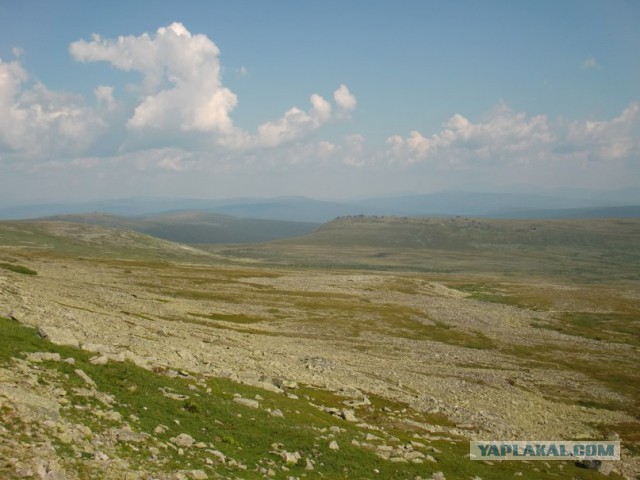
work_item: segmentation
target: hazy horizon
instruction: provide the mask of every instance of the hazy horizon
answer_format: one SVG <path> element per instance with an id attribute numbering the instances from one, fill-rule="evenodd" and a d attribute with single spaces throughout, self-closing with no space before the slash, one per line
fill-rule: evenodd
<path id="1" fill-rule="evenodd" d="M 0 2 L 0 191 L 0 207 L 56 202 L 80 202 L 141 197 L 221 198 L 299 196 L 327 200 L 428 193 L 454 189 L 496 191 L 522 186 L 537 189 L 571 188 L 613 190 L 640 186 L 640 4 L 632 1 L 545 1 L 523 4 L 503 1 L 381 2 L 364 5 L 354 2 L 192 2 L 180 4 L 144 0 L 123 6 L 67 1 L 28 0 L 21 2 Z"/>

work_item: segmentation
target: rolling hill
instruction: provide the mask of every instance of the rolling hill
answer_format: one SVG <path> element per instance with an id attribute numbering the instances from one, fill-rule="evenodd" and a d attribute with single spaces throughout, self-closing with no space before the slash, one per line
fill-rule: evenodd
<path id="1" fill-rule="evenodd" d="M 470 190 L 452 190 L 423 194 L 415 194 L 353 199 L 336 201 L 314 199 L 298 196 L 262 198 L 192 199 L 160 198 L 135 198 L 77 203 L 15 206 L 0 206 L 0 219 L 22 219 L 97 212 L 121 216 L 152 216 L 163 215 L 167 212 L 182 212 L 191 211 L 240 217 L 244 219 L 262 219 L 319 223 L 328 221 L 338 216 L 354 215 L 443 216 L 466 215 L 503 218 L 593 218 L 607 216 L 640 217 L 640 188 L 630 188 L 610 191 L 581 189 L 561 189 L 547 190 L 523 186 L 510 188 L 497 192 L 481 192 Z"/>
<path id="2" fill-rule="evenodd" d="M 30 252 L 36 255 L 51 253 L 65 256 L 82 257 L 95 257 L 133 259 L 156 259 L 175 261 L 193 261 L 208 262 L 212 256 L 198 249 L 136 232 L 101 226 L 58 221 L 2 221 L 0 225 L 0 247 L 5 252 L 20 251 L 23 257 Z"/>
<path id="3" fill-rule="evenodd" d="M 592 282 L 602 278 L 640 280 L 640 248 L 637 243 L 640 233 L 640 219 L 514 220 L 505 220 L 462 217 L 443 217 L 423 218 L 351 216 L 338 218 L 299 238 L 283 240 L 262 245 L 232 246 L 199 246 L 209 251 L 232 257 L 259 259 L 266 262 L 278 262 L 311 267 L 417 271 L 421 272 L 498 274 L 504 276 L 540 275 Z"/>
<path id="4" fill-rule="evenodd" d="M 98 213 L 54 216 L 46 219 L 50 221 L 58 221 L 98 225 L 133 231 L 176 242 L 188 244 L 211 243 L 252 243 L 265 242 L 303 235 L 315 229 L 319 225 L 315 223 L 245 218 L 237 218 L 226 215 L 197 211 L 181 211 L 154 215 L 133 217 L 118 216 Z"/>
<path id="5" fill-rule="evenodd" d="M 453 250 L 482 250 L 489 249 L 563 246 L 573 248 L 622 248 L 637 249 L 633 240 L 640 235 L 640 221 L 633 219 L 540 220 L 506 220 L 463 217 L 440 217 L 430 218 L 349 216 L 337 218 L 305 236 L 285 243 L 333 246 L 366 246 L 378 248 L 407 248 Z"/>

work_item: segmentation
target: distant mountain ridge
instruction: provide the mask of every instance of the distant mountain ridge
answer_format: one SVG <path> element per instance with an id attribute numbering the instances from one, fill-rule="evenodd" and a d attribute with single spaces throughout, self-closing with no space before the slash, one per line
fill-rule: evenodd
<path id="1" fill-rule="evenodd" d="M 276 220 L 237 218 L 219 214 L 195 211 L 184 211 L 156 215 L 128 217 L 98 213 L 84 214 L 61 215 L 44 218 L 49 221 L 57 221 L 96 225 L 137 232 L 175 242 L 186 244 L 213 243 L 258 243 L 300 236 L 309 233 L 319 225 L 314 223 L 295 222 Z"/>
<path id="2" fill-rule="evenodd" d="M 447 216 L 458 215 L 503 218 L 594 218 L 600 216 L 640 217 L 640 188 L 631 188 L 613 191 L 572 189 L 568 190 L 538 190 L 523 187 L 521 191 L 487 192 L 453 191 L 337 201 L 319 200 L 302 197 L 248 198 L 234 198 L 217 200 L 158 198 L 138 198 L 63 204 L 34 205 L 0 208 L 0 219 L 25 219 L 70 214 L 85 214 L 98 212 L 126 217 L 145 216 L 190 211 L 231 216 L 240 218 L 312 223 L 323 223 L 339 216 L 351 215 Z"/>

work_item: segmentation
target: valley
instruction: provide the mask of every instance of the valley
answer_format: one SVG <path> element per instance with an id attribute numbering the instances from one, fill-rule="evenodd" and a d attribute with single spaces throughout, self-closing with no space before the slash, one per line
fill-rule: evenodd
<path id="1" fill-rule="evenodd" d="M 637 244 L 639 220 L 495 220 L 460 217 L 423 218 L 355 216 L 338 218 L 304 236 L 260 244 L 179 244 L 133 232 L 93 225 L 55 221 L 0 222 L 0 314 L 4 331 L 16 341 L 2 341 L 0 405 L 5 426 L 0 435 L 0 449 L 8 460 L 0 468 L 3 478 L 29 478 L 19 474 L 43 468 L 33 447 L 38 441 L 50 447 L 51 471 L 64 472 L 65 478 L 123 478 L 123 472 L 137 472 L 128 478 L 509 478 L 602 478 L 602 473 L 567 462 L 478 462 L 467 459 L 470 439 L 621 439 L 624 459 L 607 466 L 612 478 L 633 478 L 640 473 L 640 375 L 636 369 L 640 359 L 640 250 Z M 33 353 L 46 351 L 73 358 L 94 380 L 88 405 L 73 370 L 62 360 L 33 361 Z M 14 416 L 31 425 L 32 436 L 17 443 L 7 427 Z M 202 448 L 179 446 L 181 432 L 204 443 Z M 91 422 L 91 409 L 117 412 Z M 37 406 L 56 404 L 56 419 Z M 83 424 L 93 433 L 81 434 Z"/>

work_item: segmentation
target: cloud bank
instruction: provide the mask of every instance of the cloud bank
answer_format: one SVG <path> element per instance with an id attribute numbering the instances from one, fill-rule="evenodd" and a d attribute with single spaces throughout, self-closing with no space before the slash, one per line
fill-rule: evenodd
<path id="1" fill-rule="evenodd" d="M 0 150 L 3 148 L 19 152 L 25 156 L 40 156 L 46 153 L 57 152 L 72 154 L 84 151 L 106 129 L 106 123 L 95 110 L 86 105 L 81 97 L 73 94 L 52 91 L 39 82 L 29 87 L 24 87 L 29 77 L 19 61 L 4 62 L 0 58 Z"/>
<path id="2" fill-rule="evenodd" d="M 563 165 L 567 171 L 588 165 L 599 165 L 591 171 L 605 171 L 615 164 L 619 175 L 626 170 L 619 165 L 632 165 L 637 172 L 640 155 L 640 103 L 632 103 L 612 119 L 570 120 L 517 112 L 503 102 L 478 120 L 456 112 L 435 134 L 422 132 L 419 125 L 407 133 L 391 135 L 380 143 L 357 132 L 333 132 L 333 136 L 322 137 L 323 127 L 333 123 L 343 125 L 352 121 L 359 101 L 344 83 L 331 92 L 309 94 L 307 106 L 283 106 L 281 114 L 249 131 L 234 122 L 233 114 L 240 99 L 224 82 L 219 47 L 205 35 L 192 33 L 183 25 L 175 22 L 150 34 L 104 38 L 99 35 L 70 43 L 69 53 L 78 63 L 105 62 L 121 72 L 136 72 L 141 75 L 138 83 L 121 90 L 105 82 L 92 86 L 92 97 L 52 90 L 32 79 L 24 66 L 22 52 L 16 49 L 13 60 L 0 62 L 0 165 L 30 172 L 76 170 L 95 171 L 142 172 L 156 171 L 166 175 L 180 175 L 186 172 L 280 172 L 284 171 L 317 172 L 322 168 L 334 171 L 418 172 L 466 170 L 484 174 L 490 169 L 520 168 L 521 177 L 537 168 L 538 173 L 554 165 Z M 244 82 L 251 82 L 250 65 L 234 72 Z M 580 65 L 586 69 L 601 68 L 594 58 L 588 58 Z"/>
<path id="3" fill-rule="evenodd" d="M 334 96 L 338 112 L 334 115 L 333 106 L 317 93 L 310 96 L 311 109 L 305 112 L 297 107 L 290 108 L 282 117 L 260 125 L 254 135 L 234 125 L 231 115 L 238 102 L 237 96 L 228 88 L 223 85 L 222 70 L 219 59 L 220 51 L 214 42 L 204 35 L 193 35 L 180 23 L 173 23 L 167 27 L 159 28 L 155 35 L 121 36 L 114 40 L 104 39 L 95 34 L 90 41 L 81 40 L 70 44 L 69 51 L 73 58 L 82 62 L 104 61 L 123 71 L 138 71 L 144 78 L 139 98 L 132 114 L 126 123 L 127 128 L 139 132 L 195 132 L 212 134 L 217 144 L 234 149 L 257 148 L 271 148 L 301 138 L 335 118 L 348 114 L 356 107 L 356 99 L 343 84 L 335 91 Z M 243 66 L 241 70 L 245 76 L 248 70 Z"/>
<path id="4" fill-rule="evenodd" d="M 396 134 L 387 139 L 388 148 L 386 156 L 393 162 L 407 165 L 425 163 L 440 166 L 498 165 L 561 162 L 570 160 L 586 162 L 609 162 L 640 157 L 640 104 L 632 103 L 618 116 L 611 120 L 591 121 L 568 121 L 561 118 L 552 121 L 545 115 L 528 116 L 521 112 L 515 112 L 502 102 L 491 112 L 478 122 L 473 122 L 458 113 L 452 116 L 441 131 L 427 138 L 418 131 L 411 131 L 407 137 Z"/>

